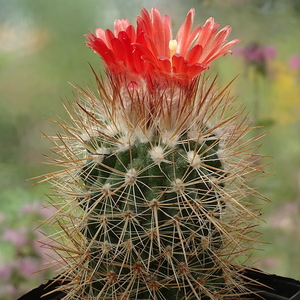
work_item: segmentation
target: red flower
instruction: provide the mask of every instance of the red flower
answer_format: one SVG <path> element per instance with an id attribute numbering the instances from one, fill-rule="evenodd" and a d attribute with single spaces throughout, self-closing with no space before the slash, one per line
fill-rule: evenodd
<path id="1" fill-rule="evenodd" d="M 206 69 L 212 61 L 220 56 L 232 52 L 228 49 L 239 41 L 238 38 L 229 42 L 226 41 L 231 29 L 228 25 L 218 32 L 219 24 L 214 22 L 213 18 L 208 19 L 202 28 L 199 24 L 193 31 L 192 28 L 195 10 L 191 9 L 188 13 L 186 19 L 179 29 L 175 39 L 172 38 L 171 18 L 166 15 L 162 17 L 158 9 L 153 7 L 150 14 L 144 7 L 141 11 L 141 16 L 137 17 L 137 24 L 136 28 L 126 19 L 116 20 L 114 24 L 114 33 L 110 30 L 96 29 L 96 34 L 85 35 L 89 41 L 87 45 L 100 55 L 104 61 L 106 69 L 115 75 L 125 74 L 123 72 L 139 75 L 151 81 L 157 76 L 164 75 L 168 78 L 173 78 L 185 81 L 189 81 Z"/>

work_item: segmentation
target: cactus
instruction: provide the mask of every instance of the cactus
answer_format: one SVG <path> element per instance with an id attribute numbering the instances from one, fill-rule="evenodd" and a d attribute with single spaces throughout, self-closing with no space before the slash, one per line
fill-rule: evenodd
<path id="1" fill-rule="evenodd" d="M 258 219 L 257 210 L 249 200 L 250 196 L 262 197 L 246 184 L 261 167 L 255 163 L 260 157 L 254 153 L 251 145 L 256 139 L 245 140 L 245 136 L 251 129 L 243 112 L 229 93 L 229 85 L 224 88 L 217 88 L 216 80 L 204 75 L 209 63 L 216 58 L 229 52 L 228 48 L 238 41 L 224 42 L 231 28 L 226 27 L 217 33 L 218 24 L 210 18 L 203 28 L 198 27 L 190 33 L 195 10 L 190 10 L 174 41 L 170 35 L 170 18 L 161 16 L 156 8 L 150 13 L 143 9 L 136 31 L 127 20 L 115 21 L 115 33 L 98 29 L 95 35 L 88 35 L 88 45 L 104 59 L 106 76 L 99 75 L 93 70 L 96 80 L 97 92 L 76 87 L 79 99 L 67 109 L 71 120 L 58 123 L 64 133 L 49 137 L 55 147 L 51 163 L 64 168 L 45 176 L 45 180 L 51 180 L 57 197 L 52 204 L 58 211 L 46 222 L 58 230 L 50 237 L 49 246 L 57 252 L 61 258 L 54 263 L 63 270 L 57 280 L 63 280 L 59 289 L 65 291 L 67 299 L 227 299 L 237 299 L 246 292 L 239 258 L 244 255 L 247 259 L 249 249 L 253 247 L 257 234 L 253 229 Z M 164 29 L 156 33 L 152 29 L 156 27 Z"/>

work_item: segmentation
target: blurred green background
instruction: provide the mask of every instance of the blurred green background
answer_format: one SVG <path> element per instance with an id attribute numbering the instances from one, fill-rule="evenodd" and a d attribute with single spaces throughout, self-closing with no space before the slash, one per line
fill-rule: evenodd
<path id="1" fill-rule="evenodd" d="M 272 203 L 262 203 L 263 218 L 267 221 L 261 224 L 262 240 L 271 243 L 258 245 L 264 251 L 254 251 L 252 260 L 256 262 L 256 266 L 268 272 L 300 279 L 300 162 L 300 65 L 296 58 L 300 53 L 300 2 L 296 0 L 160 0 L 124 0 L 0 0 L 0 206 L 0 239 L 8 228 L 22 228 L 26 226 L 38 226 L 38 221 L 25 218 L 21 207 L 29 203 L 45 203 L 49 192 L 47 184 L 32 186 L 26 179 L 46 173 L 52 170 L 38 162 L 45 160 L 42 154 L 50 154 L 51 143 L 41 137 L 43 132 L 49 135 L 58 128 L 46 118 L 56 118 L 66 115 L 62 106 L 62 101 L 75 101 L 74 90 L 68 82 L 82 86 L 92 83 L 93 77 L 88 62 L 97 70 L 101 68 L 100 58 L 86 47 L 84 35 L 97 27 L 112 28 L 113 21 L 118 18 L 127 18 L 135 24 L 135 17 L 143 6 L 150 10 L 152 6 L 158 7 L 162 13 L 173 17 L 174 33 L 183 21 L 188 10 L 193 6 L 196 10 L 195 24 L 202 24 L 211 16 L 224 27 L 229 24 L 232 28 L 230 39 L 243 38 L 235 54 L 226 56 L 213 63 L 209 72 L 213 74 L 219 73 L 219 84 L 223 85 L 239 74 L 232 86 L 232 95 L 237 96 L 246 107 L 255 124 L 266 126 L 262 129 L 257 129 L 257 133 L 269 132 L 258 152 L 271 156 L 263 163 L 274 163 L 266 167 L 266 171 L 274 174 L 259 179 L 253 184 L 263 195 L 271 199 Z M 16 253 L 14 244 L 4 239 L 0 243 L 0 266 L 14 259 Z M 255 62 L 245 55 L 245 50 L 254 45 L 265 53 L 265 57 L 261 61 Z M 29 288 L 38 283 L 32 280 L 25 286 Z M 0 294 L 0 299 L 13 299 L 6 296 Z M 272 54 L 268 53 L 268 49 L 272 49 Z"/>

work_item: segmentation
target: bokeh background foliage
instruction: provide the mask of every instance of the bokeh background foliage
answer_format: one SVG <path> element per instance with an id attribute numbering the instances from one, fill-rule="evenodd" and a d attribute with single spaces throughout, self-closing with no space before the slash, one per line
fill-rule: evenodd
<path id="1" fill-rule="evenodd" d="M 256 125 L 265 125 L 264 129 L 255 129 L 256 133 L 268 132 L 259 151 L 272 157 L 263 159 L 261 163 L 275 163 L 267 166 L 266 171 L 275 175 L 260 178 L 252 184 L 273 203 L 262 204 L 262 212 L 266 223 L 261 223 L 262 239 L 270 244 L 261 244 L 262 251 L 254 251 L 253 256 L 256 266 L 270 272 L 300 279 L 300 166 L 300 6 L 298 0 L 184 0 L 142 0 L 115 1 L 93 0 L 0 0 L 0 172 L 0 275 L 7 280 L 3 284 L 11 286 L 0 295 L 0 299 L 12 299 L 41 282 L 41 275 L 31 276 L 29 265 L 41 268 L 40 252 L 34 241 L 41 232 L 33 234 L 33 230 L 46 215 L 40 209 L 47 200 L 48 186 L 44 184 L 33 186 L 24 180 L 50 171 L 50 168 L 38 163 L 44 159 L 42 154 L 50 154 L 50 143 L 41 137 L 43 132 L 50 135 L 57 127 L 46 119 L 66 116 L 61 101 L 75 101 L 75 91 L 68 82 L 82 86 L 93 84 L 93 78 L 88 62 L 97 70 L 101 69 L 100 59 L 84 45 L 84 34 L 98 27 L 111 28 L 115 18 L 129 18 L 133 23 L 141 7 L 158 7 L 162 13 L 172 15 L 175 30 L 181 24 L 187 11 L 193 6 L 196 10 L 195 24 L 203 24 L 210 15 L 223 26 L 232 25 L 231 38 L 243 38 L 233 57 L 229 55 L 214 62 L 210 71 L 213 76 L 219 72 L 219 84 L 223 85 L 239 74 L 232 86 L 232 96 L 238 96 L 250 112 L 249 116 Z M 21 261 L 31 256 L 32 263 Z M 261 58 L 257 53 L 263 53 Z M 21 236 L 27 236 L 22 241 Z"/>

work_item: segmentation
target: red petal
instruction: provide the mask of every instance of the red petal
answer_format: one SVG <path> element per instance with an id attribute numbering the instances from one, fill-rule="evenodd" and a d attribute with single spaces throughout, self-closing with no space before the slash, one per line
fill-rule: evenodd
<path id="1" fill-rule="evenodd" d="M 151 36 L 152 36 L 152 24 L 150 15 L 148 11 L 144 8 L 141 11 L 141 17 L 137 17 L 137 34 L 138 34 L 142 31 L 146 32 L 144 33 Z"/>
<path id="2" fill-rule="evenodd" d="M 171 63 L 169 59 L 165 57 L 157 57 L 158 66 L 157 64 L 158 69 L 164 71 L 162 72 L 166 72 L 170 73 L 171 71 Z"/>
<path id="3" fill-rule="evenodd" d="M 169 57 L 169 52 L 170 54 L 169 47 L 169 42 L 172 38 L 172 25 L 171 18 L 167 15 L 166 14 L 163 18 L 163 24 L 164 28 L 163 30 L 165 37 L 165 52 L 164 56 Z"/>
<path id="4" fill-rule="evenodd" d="M 194 9 L 191 9 L 188 13 L 185 20 L 178 31 L 176 38 L 176 40 L 178 41 L 178 45 L 177 52 L 183 54 L 184 56 L 186 52 L 189 47 L 190 46 L 188 37 L 189 37 L 193 22 L 195 11 Z"/>
<path id="5" fill-rule="evenodd" d="M 134 66 L 135 72 L 139 74 L 143 74 L 146 73 L 145 61 L 142 58 L 142 54 L 138 49 L 134 49 L 132 53 L 132 57 L 131 58 Z"/>
<path id="6" fill-rule="evenodd" d="M 209 18 L 206 22 L 201 30 L 198 38 L 196 42 L 196 44 L 199 44 L 203 46 L 203 49 L 217 31 L 217 28 L 218 24 L 216 23 L 214 23 L 214 19 L 213 18 Z"/>
<path id="7" fill-rule="evenodd" d="M 145 42 L 146 42 L 145 46 L 150 50 L 148 51 L 151 51 L 153 55 L 154 56 L 156 57 L 161 55 L 161 54 L 157 48 L 157 45 L 153 39 L 147 35 L 144 35 Z"/>
<path id="8" fill-rule="evenodd" d="M 105 29 L 106 43 L 106 44 L 108 48 L 112 49 L 111 40 L 115 38 L 115 36 L 111 30 L 107 29 L 106 31 Z"/>
<path id="9" fill-rule="evenodd" d="M 125 31 L 129 38 L 132 42 L 136 42 L 136 35 L 134 27 L 131 25 L 127 27 L 126 30 L 127 31 Z"/>
<path id="10" fill-rule="evenodd" d="M 115 38 L 111 40 L 112 49 L 116 57 L 117 62 L 118 61 L 121 61 L 125 63 L 127 62 L 126 53 L 124 48 L 123 45 L 119 39 Z"/>
<path id="11" fill-rule="evenodd" d="M 172 60 L 172 66 L 174 73 L 181 73 L 182 71 L 183 63 L 184 59 L 182 55 L 178 54 L 174 54 L 176 55 L 173 55 Z"/>
<path id="12" fill-rule="evenodd" d="M 123 46 L 125 57 L 126 55 L 126 60 L 125 62 L 127 66 L 130 69 L 134 69 L 135 71 L 135 61 L 133 57 L 134 47 L 132 42 L 126 32 L 123 31 L 119 33 L 118 37 Z"/>
<path id="13" fill-rule="evenodd" d="M 157 55 L 160 55 L 165 56 L 165 42 L 164 35 L 162 18 L 159 12 L 156 8 L 152 8 L 152 34 L 151 38 L 157 50 Z"/>
<path id="14" fill-rule="evenodd" d="M 155 46 L 152 41 L 148 36 L 144 36 L 146 42 L 145 44 L 135 43 L 134 44 L 137 49 L 143 53 L 143 55 L 148 56 L 151 61 L 155 61 L 157 56 L 158 56 L 155 48 Z M 148 42 L 151 46 L 149 49 Z M 152 50 L 153 50 L 156 52 L 154 54 Z M 154 49 L 150 49 L 150 48 L 154 48 Z"/>
<path id="15" fill-rule="evenodd" d="M 133 26 L 132 25 L 129 21 L 128 19 L 123 19 L 121 20 L 115 20 L 114 25 L 114 35 L 116 36 L 122 31 L 126 31 L 126 30 L 129 26 Z"/>
<path id="16" fill-rule="evenodd" d="M 206 69 L 210 67 L 208 65 L 200 64 L 193 64 L 193 65 L 189 67 L 188 72 L 189 77 L 192 78 L 193 78 L 198 75 Z"/>
<path id="17" fill-rule="evenodd" d="M 207 64 L 214 60 L 215 59 L 219 57 L 228 53 L 232 53 L 232 51 L 228 50 L 226 49 L 228 49 L 233 45 L 240 41 L 239 39 L 236 39 L 225 45 L 217 52 L 213 55 L 212 53 L 212 55 L 207 57 L 206 62 Z"/>
<path id="18" fill-rule="evenodd" d="M 97 38 L 102 39 L 105 43 L 106 41 L 105 31 L 103 29 L 99 28 L 96 29 L 96 34 Z"/>
<path id="19" fill-rule="evenodd" d="M 200 45 L 195 45 L 189 52 L 186 59 L 190 64 L 193 64 L 198 63 L 203 52 L 203 47 Z"/>

